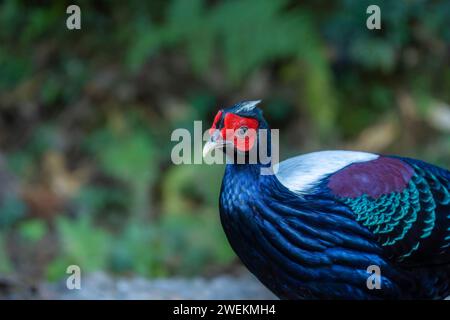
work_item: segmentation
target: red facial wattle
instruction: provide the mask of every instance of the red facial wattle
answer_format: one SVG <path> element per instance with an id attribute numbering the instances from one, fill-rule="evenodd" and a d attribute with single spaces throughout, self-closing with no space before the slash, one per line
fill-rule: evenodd
<path id="1" fill-rule="evenodd" d="M 221 111 L 219 111 L 216 115 L 213 122 L 212 127 L 211 126 L 209 133 L 210 131 L 210 135 L 212 135 L 215 129 L 216 131 L 218 123 L 219 122 L 222 116 L 223 112 Z"/>
<path id="2" fill-rule="evenodd" d="M 254 145 L 256 140 L 257 130 L 259 124 L 257 120 L 251 118 L 241 117 L 231 113 L 230 113 L 225 116 L 224 122 L 224 126 L 221 131 L 221 134 L 224 140 L 232 141 L 235 147 L 240 151 L 244 152 L 248 151 L 252 149 Z M 242 127 L 248 128 L 247 134 L 243 137 L 239 137 L 236 133 Z"/>
<path id="3" fill-rule="evenodd" d="M 223 140 L 231 141 L 238 150 L 242 152 L 246 152 L 252 149 L 255 143 L 257 135 L 257 131 L 259 124 L 257 120 L 252 118 L 243 117 L 236 115 L 232 113 L 226 113 L 224 120 L 224 124 L 222 128 L 219 128 L 218 125 L 223 115 L 223 111 L 219 111 L 216 115 L 213 122 L 212 126 L 209 130 L 211 137 L 216 130 L 220 130 L 220 133 Z M 248 129 L 246 134 L 242 137 L 237 134 L 238 130 L 243 127 L 245 127 Z"/>

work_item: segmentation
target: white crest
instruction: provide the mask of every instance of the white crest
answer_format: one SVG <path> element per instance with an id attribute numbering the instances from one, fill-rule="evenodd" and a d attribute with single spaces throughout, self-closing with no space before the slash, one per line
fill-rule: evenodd
<path id="1" fill-rule="evenodd" d="M 262 100 L 254 100 L 252 101 L 246 101 L 242 102 L 240 107 L 235 111 L 237 112 L 248 112 L 254 109 Z"/>

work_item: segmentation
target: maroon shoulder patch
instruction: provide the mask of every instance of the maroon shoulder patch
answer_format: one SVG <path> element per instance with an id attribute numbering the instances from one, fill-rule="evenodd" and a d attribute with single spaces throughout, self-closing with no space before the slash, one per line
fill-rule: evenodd
<path id="1" fill-rule="evenodd" d="M 406 163 L 399 159 L 379 156 L 379 158 L 366 162 L 352 164 L 332 175 L 329 179 L 328 186 L 335 196 L 355 198 L 366 194 L 376 199 L 382 195 L 394 192 L 401 192 L 408 184 L 414 173 L 414 169 Z"/>

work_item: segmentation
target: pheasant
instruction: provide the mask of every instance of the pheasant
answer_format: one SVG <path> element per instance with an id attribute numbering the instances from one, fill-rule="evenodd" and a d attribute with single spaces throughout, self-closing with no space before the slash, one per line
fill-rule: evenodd
<path id="1" fill-rule="evenodd" d="M 228 241 L 245 266 L 267 287 L 281 299 L 441 299 L 450 295 L 450 171 L 421 161 L 409 158 L 354 151 L 320 151 L 294 157 L 275 165 L 271 163 L 273 174 L 262 174 L 262 169 L 267 167 L 258 156 L 255 161 L 249 161 L 253 148 L 266 148 L 267 154 L 271 155 L 271 143 L 261 143 L 262 131 L 271 131 L 258 106 L 259 101 L 245 101 L 219 111 L 210 130 L 211 137 L 204 147 L 204 157 L 215 149 L 223 151 L 229 160 L 236 160 L 240 155 L 245 161 L 228 161 L 222 183 L 219 202 L 220 218 Z M 375 286 L 368 285 L 373 275 L 370 268 L 377 268 L 375 282 Z"/>

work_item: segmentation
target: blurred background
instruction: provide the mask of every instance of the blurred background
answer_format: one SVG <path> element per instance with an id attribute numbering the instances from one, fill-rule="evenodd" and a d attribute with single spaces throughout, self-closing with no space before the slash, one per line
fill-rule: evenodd
<path id="1" fill-rule="evenodd" d="M 104 277 L 181 278 L 211 279 L 219 275 L 239 275 L 240 264 L 226 241 L 218 216 L 218 196 L 224 166 L 188 165 L 174 166 L 169 156 L 175 143 L 170 141 L 171 132 L 177 128 L 193 128 L 193 120 L 202 120 L 206 130 L 219 108 L 244 100 L 262 99 L 265 116 L 272 127 L 280 129 L 281 158 L 321 149 L 353 149 L 415 157 L 450 168 L 450 1 L 417 0 L 357 1 L 342 0 L 332 1 L 245 0 L 239 1 L 198 0 L 148 1 L 12 1 L 0 1 L 0 298 L 21 290 L 16 296 L 34 296 L 41 283 L 54 283 L 66 279 L 67 265 L 78 264 L 84 274 L 102 273 Z M 74 3 L 81 7 L 81 30 L 68 30 L 66 8 Z M 381 7 L 381 30 L 368 30 L 366 9 L 372 3 Z"/>

